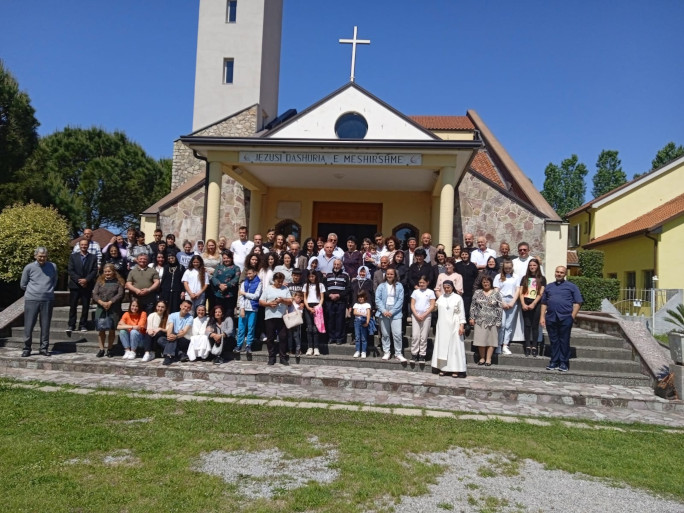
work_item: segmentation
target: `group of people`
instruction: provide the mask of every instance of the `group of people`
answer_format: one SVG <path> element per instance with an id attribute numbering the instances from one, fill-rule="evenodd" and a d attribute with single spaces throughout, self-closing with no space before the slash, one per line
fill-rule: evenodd
<path id="1" fill-rule="evenodd" d="M 98 357 L 111 356 L 117 332 L 127 359 L 133 359 L 141 349 L 143 361 L 152 361 L 160 348 L 166 365 L 198 358 L 223 363 L 226 350 L 249 353 L 257 336 L 268 345 L 269 364 L 288 364 L 290 354 L 318 356 L 322 333 L 331 344 L 345 344 L 348 327 L 352 326 L 356 358 L 366 358 L 370 334 L 380 331 L 384 361 L 393 357 L 404 363 L 402 340 L 408 317 L 411 321 L 411 361 L 426 362 L 430 329 L 435 329 L 432 367 L 460 378 L 466 375 L 465 337 L 473 330 L 473 343 L 478 349 L 480 365 L 491 366 L 494 352 L 506 355 L 518 325 L 523 327 L 525 356 L 538 357 L 539 326 L 547 326 L 553 353 L 549 368 L 568 370 L 570 327 L 582 301 L 578 289 L 565 279 L 565 267 L 555 269 L 555 286 L 547 286 L 540 260 L 529 255 L 529 244 L 521 242 L 514 258 L 507 243 L 500 244 L 499 254 L 487 247 L 486 238 L 465 234 L 464 244 L 453 245 L 449 256 L 442 245 L 433 246 L 429 232 L 403 241 L 377 233 L 373 238 L 347 237 L 344 249 L 338 245 L 338 236 L 332 232 L 325 240 L 308 238 L 301 244 L 291 235 L 286 237 L 268 229 L 265 242 L 258 233 L 250 240 L 245 226 L 241 226 L 236 240 L 229 244 L 227 240 L 184 241 L 179 249 L 172 234 L 163 239 L 162 230 L 154 230 L 154 241 L 146 245 L 144 233 L 130 229 L 126 238 L 116 237 L 102 250 L 87 229 L 71 255 L 68 267 L 70 298 L 68 336 L 77 329 L 87 331 L 89 301 L 97 303 L 95 318 L 99 341 Z M 36 261 L 25 269 L 27 306 L 36 264 L 45 276 L 44 251 L 36 251 Z M 126 289 L 131 295 L 130 309 L 123 314 L 121 306 Z M 26 309 L 34 326 L 36 317 L 41 308 Z M 30 331 L 24 353 L 30 354 Z M 41 352 L 47 352 L 45 341 L 41 338 Z M 82 309 L 80 318 L 76 315 L 79 303 Z M 47 278 L 39 275 L 41 287 Z"/>

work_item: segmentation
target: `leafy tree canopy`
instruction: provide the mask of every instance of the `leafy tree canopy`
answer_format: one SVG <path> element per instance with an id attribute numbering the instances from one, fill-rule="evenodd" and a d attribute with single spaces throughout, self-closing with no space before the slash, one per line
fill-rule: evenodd
<path id="1" fill-rule="evenodd" d="M 618 151 L 614 150 L 603 150 L 599 156 L 596 165 L 597 171 L 593 178 L 593 186 L 592 193 L 594 198 L 598 197 L 627 182 L 626 175 L 622 169 L 621 165 L 621 161 L 618 157 Z"/>
<path id="2" fill-rule="evenodd" d="M 18 83 L 0 60 L 0 208 L 10 204 L 16 199 L 17 180 L 17 173 L 38 145 L 37 129 L 39 124 L 35 117 L 35 111 L 31 105 L 29 96 L 24 92 L 20 91 Z"/>
<path id="3" fill-rule="evenodd" d="M 560 166 L 550 163 L 545 170 L 545 177 L 544 186 L 541 192 L 544 197 L 559 215 L 564 218 L 567 213 L 583 204 L 586 190 L 586 185 L 584 179 L 588 172 L 586 166 L 578 161 L 577 155 L 573 154 L 570 158 L 563 160 Z"/>
<path id="4" fill-rule="evenodd" d="M 661 167 L 678 158 L 684 155 L 684 145 L 676 146 L 674 142 L 671 141 L 658 151 L 655 157 L 652 162 L 652 169 L 656 169 Z"/>
<path id="5" fill-rule="evenodd" d="M 121 132 L 110 133 L 98 128 L 83 129 L 67 127 L 42 139 L 38 147 L 22 171 L 26 186 L 25 196 L 46 205 L 54 205 L 68 220 L 72 234 L 76 234 L 86 227 L 97 228 L 104 226 L 122 229 L 136 222 L 140 212 L 170 191 L 170 165 L 150 158 L 138 144 L 132 142 Z"/>
<path id="6" fill-rule="evenodd" d="M 69 228 L 66 219 L 55 209 L 51 207 L 46 207 L 33 203 L 23 205 L 18 204 L 5 208 L 0 215 L 0 276 L 0 280 L 10 282 L 19 280 L 24 267 L 34 259 L 35 247 L 42 246 L 47 247 L 49 259 L 56 264 L 60 272 L 65 271 L 71 248 L 69 244 Z"/>

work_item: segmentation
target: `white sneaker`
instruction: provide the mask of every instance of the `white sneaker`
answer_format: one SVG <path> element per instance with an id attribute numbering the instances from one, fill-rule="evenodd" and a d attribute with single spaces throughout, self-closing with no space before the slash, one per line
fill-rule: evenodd
<path id="1" fill-rule="evenodd" d="M 358 351 L 356 351 L 353 355 L 354 358 L 358 358 L 359 357 L 361 353 Z"/>
<path id="2" fill-rule="evenodd" d="M 316 356 L 320 356 L 320 354 L 319 349 L 315 348 L 313 352 L 313 355 Z"/>
<path id="3" fill-rule="evenodd" d="M 151 361 L 155 359 L 155 354 L 150 352 L 146 352 L 142 359 L 142 362 L 147 362 Z"/>
<path id="4" fill-rule="evenodd" d="M 366 352 L 363 352 L 362 351 L 361 356 L 362 359 L 367 357 Z"/>
<path id="5" fill-rule="evenodd" d="M 384 354 L 382 358 L 382 360 L 389 360 L 391 356 L 392 355 L 388 352 L 384 353 Z"/>
<path id="6" fill-rule="evenodd" d="M 265 342 L 267 339 L 267 337 L 263 332 L 260 336 L 260 340 L 263 342 Z"/>
<path id="7" fill-rule="evenodd" d="M 130 359 L 130 351 L 128 350 L 126 350 L 124 355 L 123 355 L 122 359 Z"/>
<path id="8" fill-rule="evenodd" d="M 136 352 L 134 351 L 130 351 L 129 359 L 134 360 L 136 357 Z"/>
<path id="9" fill-rule="evenodd" d="M 309 348 L 305 354 L 307 356 L 311 356 L 315 353 L 314 352 L 313 348 Z"/>
<path id="10" fill-rule="evenodd" d="M 404 355 L 398 354 L 397 353 L 396 358 L 399 362 L 403 363 L 407 361 L 405 357 L 402 356 Z"/>
<path id="11" fill-rule="evenodd" d="M 502 354 L 507 355 L 511 355 L 512 353 L 509 348 L 508 345 L 503 345 L 502 350 Z"/>

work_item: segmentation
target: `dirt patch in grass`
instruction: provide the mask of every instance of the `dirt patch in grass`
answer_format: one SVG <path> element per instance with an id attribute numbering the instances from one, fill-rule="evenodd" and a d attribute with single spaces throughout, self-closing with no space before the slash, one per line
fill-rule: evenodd
<path id="1" fill-rule="evenodd" d="M 339 470 L 332 467 L 337 460 L 337 449 L 321 445 L 316 437 L 311 437 L 308 442 L 314 447 L 324 451 L 323 455 L 310 458 L 289 458 L 280 450 L 276 448 L 253 452 L 239 451 L 214 451 L 202 455 L 195 469 L 201 472 L 220 477 L 227 483 L 235 485 L 237 492 L 251 499 L 272 499 L 283 493 L 306 485 L 311 482 L 322 484 L 332 483 L 339 475 Z"/>
<path id="2" fill-rule="evenodd" d="M 414 455 L 419 461 L 442 465 L 447 469 L 435 485 L 431 485 L 426 495 L 401 498 L 400 502 L 394 509 L 394 513 L 411 513 L 450 510 L 466 513 L 518 513 L 527 511 L 544 512 L 585 513 L 589 511 L 619 511 L 623 513 L 641 513 L 645 511 L 684 511 L 684 504 L 655 496 L 645 491 L 632 488 L 619 482 L 594 478 L 579 473 L 574 474 L 559 470 L 549 470 L 539 463 L 530 459 L 519 460 L 513 456 L 499 453 L 488 454 L 460 448 L 455 448 L 445 452 Z"/>

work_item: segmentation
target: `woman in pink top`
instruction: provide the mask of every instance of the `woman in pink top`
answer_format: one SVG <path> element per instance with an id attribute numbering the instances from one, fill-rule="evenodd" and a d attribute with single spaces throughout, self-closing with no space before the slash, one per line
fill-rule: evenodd
<path id="1" fill-rule="evenodd" d="M 438 298 L 444 293 L 442 287 L 443 281 L 449 280 L 453 282 L 455 292 L 459 294 L 463 294 L 463 280 L 461 275 L 455 272 L 454 268 L 455 264 L 455 261 L 453 257 L 449 257 L 446 261 L 446 272 L 439 274 L 434 291 L 437 298 Z"/>

